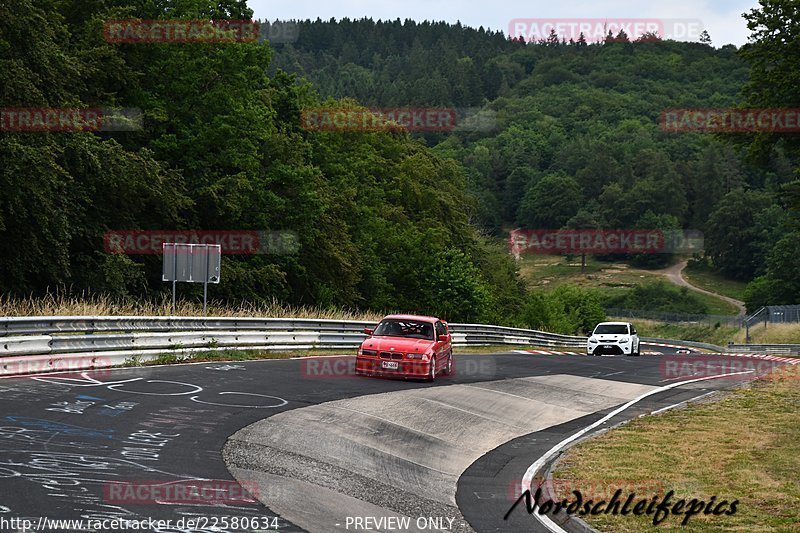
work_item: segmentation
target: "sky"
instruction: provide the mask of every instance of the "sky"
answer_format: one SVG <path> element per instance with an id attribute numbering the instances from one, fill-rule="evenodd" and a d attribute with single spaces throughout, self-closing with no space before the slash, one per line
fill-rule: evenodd
<path id="1" fill-rule="evenodd" d="M 509 33 L 511 20 L 520 19 L 526 20 L 515 30 L 531 35 L 555 21 L 574 23 L 588 20 L 593 24 L 602 21 L 625 24 L 636 21 L 659 24 L 662 36 L 673 31 L 675 40 L 696 40 L 702 28 L 708 32 L 715 47 L 730 44 L 741 46 L 747 42 L 749 33 L 741 14 L 758 6 L 757 0 L 677 0 L 663 1 L 629 0 L 558 1 L 548 0 L 401 0 L 397 1 L 363 0 L 249 0 L 248 4 L 255 12 L 255 19 L 268 20 L 351 18 L 396 19 L 431 20 L 453 22 L 459 21 L 466 26 L 489 28 Z"/>

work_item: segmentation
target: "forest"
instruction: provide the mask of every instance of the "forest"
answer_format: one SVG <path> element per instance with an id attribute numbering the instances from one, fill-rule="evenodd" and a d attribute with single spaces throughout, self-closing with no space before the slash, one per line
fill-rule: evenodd
<path id="1" fill-rule="evenodd" d="M 799 303 L 798 267 L 791 265 L 800 250 L 794 211 L 797 205 L 798 134 L 674 133 L 661 128 L 660 117 L 666 109 L 794 108 L 800 95 L 790 87 L 798 75 L 798 51 L 785 43 L 797 43 L 799 35 L 790 28 L 799 15 L 789 2 L 763 1 L 762 8 L 746 15 L 754 41 L 739 49 L 732 45 L 715 48 L 709 35 L 699 43 L 667 41 L 648 34 L 632 42 L 625 34 L 609 35 L 604 43 L 565 42 L 554 35 L 534 44 L 507 39 L 500 33 L 445 24 L 371 20 L 299 21 L 298 41 L 277 46 L 272 68 L 293 72 L 310 80 L 322 95 L 332 98 L 354 97 L 367 106 L 419 105 L 490 109 L 497 122 L 492 130 L 425 135 L 426 143 L 437 153 L 460 162 L 471 194 L 478 202 L 474 221 L 486 234 L 500 236 L 510 228 L 624 228 L 689 229 L 703 232 L 706 254 L 696 259 L 731 279 L 750 282 L 746 299 L 750 310 L 766 304 Z M 671 256 L 629 257 L 643 266 L 659 267 L 670 263 Z"/>
<path id="2" fill-rule="evenodd" d="M 53 289 L 108 294 L 122 298 L 155 298 L 170 288 L 161 282 L 160 257 L 107 253 L 103 237 L 110 231 L 153 230 L 277 231 L 297 234 L 299 248 L 293 253 L 224 256 L 222 282 L 210 295 L 221 301 L 278 301 L 324 308 L 423 311 L 458 321 L 487 321 L 576 332 L 603 315 L 596 297 L 576 287 L 542 295 L 524 287 L 503 235 L 511 227 L 588 227 L 694 229 L 704 231 L 708 265 L 728 276 L 749 282 L 747 306 L 800 301 L 797 261 L 800 238 L 794 215 L 800 203 L 797 135 L 718 135 L 662 132 L 657 121 L 665 107 L 797 107 L 798 61 L 782 43 L 798 41 L 796 15 L 780 1 L 765 0 L 750 16 L 754 41 L 742 48 L 649 39 L 631 43 L 623 34 L 601 44 L 513 41 L 498 33 L 453 24 L 363 20 L 299 21 L 294 42 L 136 44 L 107 42 L 103 35 L 104 21 L 126 19 L 247 20 L 254 16 L 244 0 L 161 2 L 150 0 L 10 0 L 0 4 L 0 108 L 133 108 L 142 110 L 144 127 L 135 130 L 58 133 L 0 131 L 0 293 L 15 295 L 43 294 Z M 366 131 L 310 131 L 301 125 L 302 110 L 322 107 L 448 107 L 475 110 L 495 116 L 492 128 L 446 132 Z"/>

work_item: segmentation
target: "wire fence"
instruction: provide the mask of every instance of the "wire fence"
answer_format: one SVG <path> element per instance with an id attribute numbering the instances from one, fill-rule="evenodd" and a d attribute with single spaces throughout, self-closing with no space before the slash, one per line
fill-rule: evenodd
<path id="1" fill-rule="evenodd" d="M 769 316 L 768 321 L 774 323 L 795 323 L 800 322 L 800 305 L 782 305 L 780 306 L 767 306 L 766 309 Z"/>
<path id="2" fill-rule="evenodd" d="M 743 327 L 743 317 L 731 315 L 711 315 L 679 313 L 652 311 L 611 308 L 605 310 L 608 317 L 632 319 L 650 320 L 667 323 L 685 323 L 704 324 L 737 327 Z"/>
<path id="3" fill-rule="evenodd" d="M 605 310 L 608 317 L 621 318 L 631 320 L 651 320 L 665 323 L 684 324 L 703 324 L 742 328 L 746 328 L 746 343 L 750 341 L 749 329 L 760 324 L 779 323 L 800 323 L 800 305 L 779 305 L 775 306 L 765 306 L 750 315 L 745 317 L 728 315 L 708 315 L 679 313 L 611 308 Z"/>
<path id="4" fill-rule="evenodd" d="M 759 309 L 754 313 L 746 317 L 743 321 L 743 326 L 746 331 L 746 344 L 750 344 L 751 339 L 750 332 L 750 328 L 763 323 L 766 328 L 768 323 L 778 324 L 785 323 L 796 323 L 800 322 L 800 305 L 778 305 L 776 306 L 766 306 Z"/>

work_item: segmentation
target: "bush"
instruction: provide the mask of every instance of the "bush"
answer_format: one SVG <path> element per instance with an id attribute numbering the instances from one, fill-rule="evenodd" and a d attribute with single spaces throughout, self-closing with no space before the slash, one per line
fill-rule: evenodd
<path id="1" fill-rule="evenodd" d="M 448 249 L 433 255 L 424 266 L 424 286 L 420 288 L 419 292 L 422 303 L 421 310 L 427 309 L 447 321 L 474 322 L 486 320 L 493 315 L 494 302 L 489 287 L 481 273 L 464 253 L 458 250 Z"/>
<path id="2" fill-rule="evenodd" d="M 707 314 L 709 310 L 706 304 L 686 287 L 678 287 L 663 281 L 657 281 L 644 284 L 636 287 L 624 293 L 612 296 L 606 298 L 604 304 L 605 308 L 615 308 L 693 314 Z"/>
<path id="3" fill-rule="evenodd" d="M 606 316 L 602 308 L 597 292 L 579 287 L 565 285 L 548 292 L 534 292 L 530 294 L 523 308 L 520 320 L 526 327 L 564 334 L 580 334 L 592 329 L 596 324 L 605 320 Z"/>

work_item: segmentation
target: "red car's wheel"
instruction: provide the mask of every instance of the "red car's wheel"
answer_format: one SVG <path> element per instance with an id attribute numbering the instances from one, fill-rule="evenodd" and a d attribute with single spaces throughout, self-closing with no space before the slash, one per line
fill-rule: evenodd
<path id="1" fill-rule="evenodd" d="M 436 363 L 435 356 L 432 356 L 430 364 L 430 371 L 427 380 L 431 382 L 434 382 L 436 377 Z"/>
<path id="2" fill-rule="evenodd" d="M 453 356 L 452 352 L 448 355 L 448 360 L 447 365 L 444 371 L 444 375 L 449 376 L 452 374 L 453 364 Z"/>

